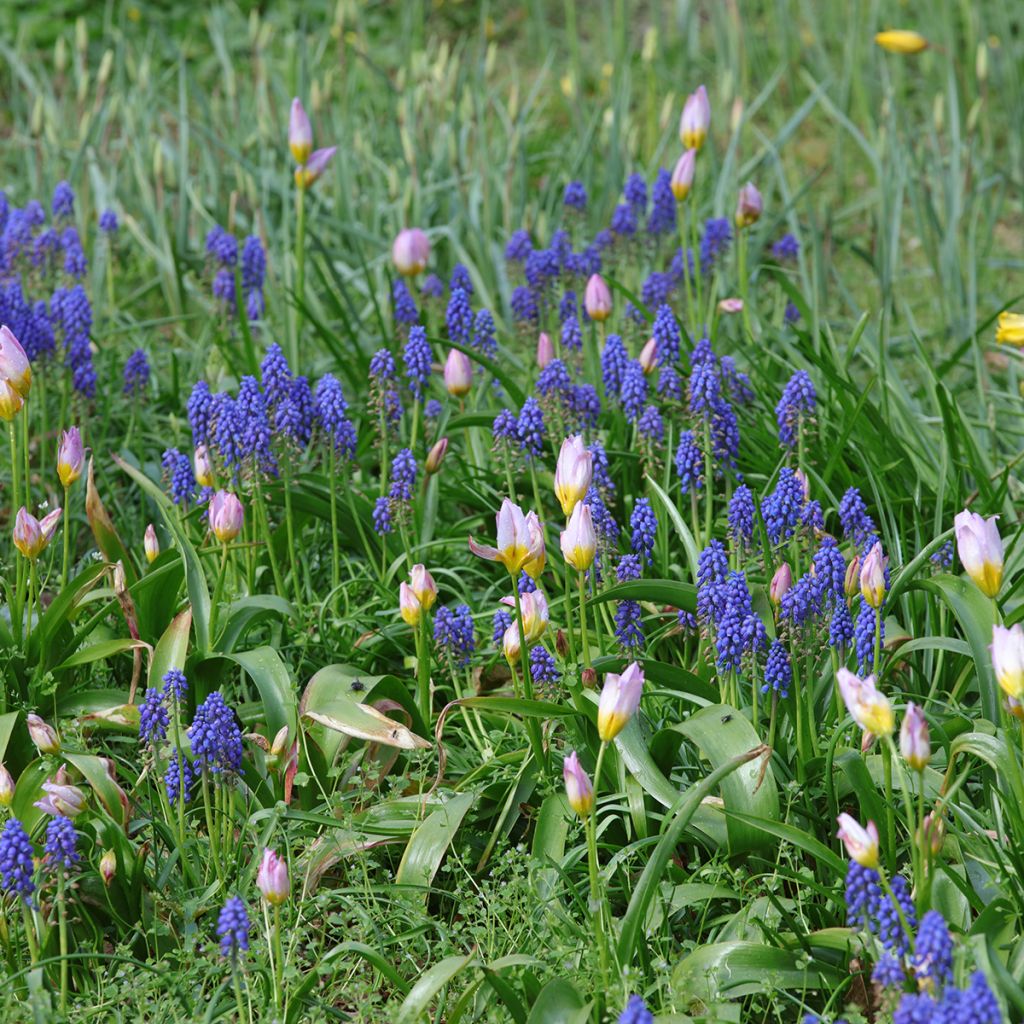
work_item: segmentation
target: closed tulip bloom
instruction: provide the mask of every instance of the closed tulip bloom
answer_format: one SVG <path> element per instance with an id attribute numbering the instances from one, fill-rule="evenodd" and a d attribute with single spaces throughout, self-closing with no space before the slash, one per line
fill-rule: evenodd
<path id="1" fill-rule="evenodd" d="M 322 175 L 331 161 L 336 151 L 337 146 L 316 150 L 310 157 L 308 163 L 304 166 L 296 168 L 295 179 L 300 188 L 307 188 L 313 185 Z"/>
<path id="2" fill-rule="evenodd" d="M 444 460 L 449 445 L 449 441 L 447 437 L 442 437 L 433 445 L 425 461 L 425 470 L 428 475 L 436 474 L 440 469 Z"/>
<path id="3" fill-rule="evenodd" d="M 45 796 L 32 805 L 45 813 L 55 816 L 75 817 L 85 809 L 86 803 L 86 797 L 82 790 L 75 786 L 48 780 L 41 785 Z"/>
<path id="4" fill-rule="evenodd" d="M 429 610 L 435 602 L 437 597 L 437 586 L 430 572 L 421 564 L 415 564 L 410 573 L 410 583 L 412 591 L 424 609 Z"/>
<path id="5" fill-rule="evenodd" d="M 523 567 L 544 554 L 543 533 L 534 533 L 521 508 L 505 497 L 496 518 L 497 546 L 481 545 L 470 535 L 469 540 L 470 550 L 479 557 L 500 562 L 512 576 L 516 576 Z"/>
<path id="6" fill-rule="evenodd" d="M 839 825 L 838 836 L 844 844 L 850 858 L 863 867 L 874 869 L 879 865 L 879 833 L 873 822 L 869 821 L 866 828 L 861 826 L 851 815 L 845 813 L 839 815 L 837 820 Z"/>
<path id="7" fill-rule="evenodd" d="M 648 375 L 653 371 L 657 363 L 657 340 L 652 337 L 644 345 L 638 358 L 638 361 L 645 374 Z"/>
<path id="8" fill-rule="evenodd" d="M 430 243 L 426 234 L 419 227 L 401 230 L 392 244 L 392 260 L 399 273 L 404 276 L 416 276 L 425 269 L 430 255 Z"/>
<path id="9" fill-rule="evenodd" d="M 521 644 L 519 630 L 517 621 L 513 621 L 506 629 L 504 634 L 502 643 L 504 656 L 511 666 L 517 665 L 521 657 Z"/>
<path id="10" fill-rule="evenodd" d="M 455 397 L 461 397 L 467 394 L 471 389 L 473 380 L 473 371 L 472 364 L 468 356 L 458 349 L 450 349 L 444 368 L 444 381 L 449 394 Z"/>
<path id="11" fill-rule="evenodd" d="M 409 625 L 413 627 L 417 626 L 421 620 L 423 607 L 408 583 L 401 581 L 399 592 L 399 609 L 402 619 Z"/>
<path id="12" fill-rule="evenodd" d="M 7 380 L 13 389 L 24 399 L 28 396 L 31 386 L 32 374 L 31 365 L 27 355 L 17 338 L 8 326 L 0 326 L 0 380 Z"/>
<path id="13" fill-rule="evenodd" d="M 225 544 L 235 539 L 241 530 L 244 519 L 244 509 L 238 497 L 232 493 L 221 490 L 216 493 L 211 500 L 209 508 L 209 522 L 211 530 L 218 541 Z"/>
<path id="14" fill-rule="evenodd" d="M 900 750 L 903 757 L 914 771 L 923 772 L 931 756 L 931 749 L 928 725 L 923 713 L 918 706 L 910 702 L 905 713 L 900 732 Z"/>
<path id="15" fill-rule="evenodd" d="M 595 557 L 597 543 L 590 506 L 580 502 L 574 508 L 566 528 L 560 535 L 561 550 L 566 562 L 578 571 L 583 572 L 590 568 Z"/>
<path id="16" fill-rule="evenodd" d="M 105 886 L 109 887 L 116 875 L 117 867 L 117 863 L 116 852 L 112 849 L 107 849 L 100 858 L 99 871 Z"/>
<path id="17" fill-rule="evenodd" d="M 289 147 L 293 157 L 300 166 L 306 165 L 310 158 L 313 138 L 311 125 L 302 103 L 298 98 L 294 98 L 291 105 L 288 137 Z"/>
<path id="18" fill-rule="evenodd" d="M 195 448 L 194 457 L 194 473 L 196 481 L 200 487 L 213 487 L 215 481 L 214 472 L 208 449 L 205 444 L 201 444 Z"/>
<path id="19" fill-rule="evenodd" d="M 574 812 L 581 818 L 586 818 L 592 811 L 594 804 L 594 790 L 590 779 L 580 764 L 577 753 L 573 751 L 563 760 L 563 777 L 565 785 L 567 801 Z"/>
<path id="20" fill-rule="evenodd" d="M 24 400 L 21 395 L 8 380 L 0 378 L 0 418 L 8 422 L 13 420 L 24 404 Z"/>
<path id="21" fill-rule="evenodd" d="M 904 55 L 916 54 L 927 48 L 929 44 L 926 38 L 914 31 L 908 30 L 886 30 L 875 34 L 875 43 L 888 52 Z"/>
<path id="22" fill-rule="evenodd" d="M 965 570 L 982 592 L 993 599 L 1000 590 L 1003 572 L 1003 548 L 997 525 L 998 516 L 993 516 L 986 520 L 980 515 L 964 510 L 955 517 L 954 523 L 958 554 Z"/>
<path id="23" fill-rule="evenodd" d="M 526 523 L 530 544 L 530 556 L 522 566 L 523 571 L 534 580 L 539 579 L 544 569 L 546 562 L 546 547 L 543 530 L 538 517 L 536 513 L 532 511 L 526 514 Z"/>
<path id="24" fill-rule="evenodd" d="M 520 595 L 520 606 L 527 646 L 532 646 L 544 635 L 549 623 L 549 611 L 544 591 L 538 590 Z M 515 608 L 515 597 L 507 597 L 502 599 L 501 603 L 511 608 Z"/>
<path id="25" fill-rule="evenodd" d="M 889 735 L 894 731 L 894 715 L 888 699 L 877 688 L 874 675 L 862 679 L 845 668 L 840 668 L 837 673 L 837 681 L 841 695 L 852 717 L 864 731 L 878 737 Z"/>
<path id="26" fill-rule="evenodd" d="M 30 737 L 40 754 L 56 754 L 60 748 L 59 738 L 55 730 L 38 715 L 30 713 L 26 718 L 26 722 Z"/>
<path id="27" fill-rule="evenodd" d="M 586 448 L 580 435 L 573 435 L 563 440 L 556 465 L 554 480 L 554 491 L 564 514 L 568 517 L 579 502 L 583 500 L 591 484 L 593 476 L 593 454 Z"/>
<path id="28" fill-rule="evenodd" d="M 886 560 L 882 553 L 882 548 L 880 542 L 876 542 L 871 548 L 862 565 L 860 575 L 860 587 L 863 598 L 874 609 L 880 608 L 884 600 L 886 590 L 885 581 L 885 568 Z"/>
<path id="29" fill-rule="evenodd" d="M 1024 346 L 1024 315 L 1005 311 L 999 314 L 995 339 L 997 343 L 1018 346 Z"/>
<path id="30" fill-rule="evenodd" d="M 58 508 L 47 514 L 42 520 L 38 520 L 22 506 L 17 513 L 13 533 L 13 542 L 23 556 L 32 561 L 38 558 L 49 543 L 61 518 L 62 509 Z"/>
<path id="31" fill-rule="evenodd" d="M 270 849 L 265 849 L 257 872 L 256 883 L 265 900 L 272 905 L 280 905 L 288 899 L 290 887 L 287 865 L 286 861 Z"/>
<path id="32" fill-rule="evenodd" d="M 704 85 L 700 85 L 696 91 L 688 96 L 684 104 L 680 122 L 680 140 L 686 149 L 696 151 L 700 149 L 704 143 L 709 129 L 711 112 L 707 92 Z"/>
<path id="33" fill-rule="evenodd" d="M 769 596 L 772 603 L 776 605 L 780 604 L 783 597 L 791 588 L 793 580 L 792 575 L 792 571 L 788 563 L 784 562 L 775 572 L 771 581 L 769 588 Z"/>
<path id="34" fill-rule="evenodd" d="M 539 332 L 536 354 L 536 359 L 538 368 L 543 369 L 553 360 L 555 356 L 552 342 L 547 332 Z"/>
<path id="35" fill-rule="evenodd" d="M 847 566 L 844 582 L 844 592 L 848 598 L 856 595 L 860 588 L 861 560 L 856 554 Z"/>
<path id="36" fill-rule="evenodd" d="M 685 151 L 675 165 L 670 182 L 670 186 L 676 200 L 680 202 L 686 199 L 692 188 L 695 176 L 696 149 L 690 148 Z"/>
<path id="37" fill-rule="evenodd" d="M 585 310 L 590 319 L 599 322 L 606 320 L 612 313 L 612 297 L 607 285 L 599 274 L 595 273 L 589 279 L 585 288 L 584 303 Z"/>
<path id="38" fill-rule="evenodd" d="M 64 488 L 70 487 L 81 475 L 84 463 L 84 451 L 80 433 L 77 427 L 72 427 L 62 433 L 57 455 L 57 470 L 58 476 Z"/>
<path id="39" fill-rule="evenodd" d="M 749 181 L 739 192 L 735 220 L 737 227 L 744 228 L 753 225 L 760 217 L 763 211 L 763 199 L 758 189 Z"/>
<path id="40" fill-rule="evenodd" d="M 144 536 L 144 550 L 148 562 L 151 563 L 157 558 L 160 553 L 160 547 L 159 542 L 154 525 L 151 523 L 147 525 Z"/>
<path id="41" fill-rule="evenodd" d="M 607 673 L 599 700 L 598 719 L 597 725 L 599 737 L 603 741 L 610 741 L 622 730 L 635 713 L 640 701 L 644 679 L 644 674 L 638 663 L 633 661 L 621 674 Z"/>
<path id="42" fill-rule="evenodd" d="M 717 305 L 718 311 L 725 315 L 734 315 L 742 312 L 743 308 L 743 300 L 738 297 L 728 297 L 720 300 Z"/>
<path id="43" fill-rule="evenodd" d="M 9 807 L 13 799 L 15 788 L 15 784 L 13 778 L 4 764 L 0 763 L 0 806 L 5 807 Z"/>
<path id="44" fill-rule="evenodd" d="M 992 664 L 1000 686 L 1010 699 L 1019 703 L 1024 695 L 1024 631 L 1019 623 L 1009 628 L 997 625 L 993 626 L 993 641 L 991 647 Z"/>

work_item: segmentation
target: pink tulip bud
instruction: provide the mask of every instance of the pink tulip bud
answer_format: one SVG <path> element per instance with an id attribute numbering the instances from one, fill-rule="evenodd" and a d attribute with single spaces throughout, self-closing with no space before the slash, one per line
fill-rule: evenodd
<path id="1" fill-rule="evenodd" d="M 691 147 L 685 151 L 675 165 L 670 182 L 670 186 L 676 200 L 680 202 L 684 201 L 690 193 L 694 182 L 697 150 Z"/>
<path id="2" fill-rule="evenodd" d="M 851 859 L 863 867 L 877 868 L 879 861 L 879 833 L 873 822 L 869 821 L 865 829 L 851 815 L 843 813 L 837 819 L 839 825 L 838 836 L 844 844 Z"/>
<path id="3" fill-rule="evenodd" d="M 701 148 L 707 136 L 711 114 L 709 101 L 704 85 L 700 85 L 696 91 L 688 96 L 685 102 L 680 122 L 680 140 L 685 148 L 696 151 Z"/>
<path id="4" fill-rule="evenodd" d="M 15 788 L 15 783 L 13 778 L 4 764 L 0 763 L 0 807 L 9 807 L 13 799 Z"/>
<path id="5" fill-rule="evenodd" d="M 781 602 L 784 595 L 788 592 L 791 587 L 793 582 L 792 572 L 788 563 L 784 562 L 775 572 L 771 581 L 769 588 L 769 596 L 772 603 L 778 606 Z"/>
<path id="6" fill-rule="evenodd" d="M 844 591 L 847 597 L 852 597 L 856 595 L 860 588 L 860 582 L 861 562 L 859 556 L 855 555 L 847 566 L 844 582 Z"/>
<path id="7" fill-rule="evenodd" d="M 563 777 L 566 790 L 566 798 L 573 811 L 581 818 L 586 818 L 592 811 L 594 804 L 594 790 L 590 779 L 580 764 L 577 753 L 573 751 L 563 760 Z"/>
<path id="8" fill-rule="evenodd" d="M 392 244 L 392 260 L 399 274 L 412 277 L 417 275 L 424 270 L 428 262 L 430 254 L 430 243 L 426 234 L 419 227 L 401 230 Z"/>
<path id="9" fill-rule="evenodd" d="M 27 398 L 31 387 L 32 374 L 31 365 L 24 349 L 10 328 L 5 325 L 0 327 L 0 380 L 6 380 L 22 399 Z"/>
<path id="10" fill-rule="evenodd" d="M 530 511 L 525 518 L 530 547 L 529 556 L 523 565 L 523 571 L 534 580 L 539 579 L 544 569 L 546 562 L 546 548 L 543 530 L 536 512 Z"/>
<path id="11" fill-rule="evenodd" d="M 448 437 L 441 437 L 433 446 L 427 456 L 425 463 L 425 470 L 428 475 L 436 474 L 440 469 L 444 460 L 448 448 L 449 442 Z"/>
<path id="12" fill-rule="evenodd" d="M 338 147 L 330 147 L 317 150 L 312 153 L 307 164 L 295 169 L 295 183 L 301 188 L 309 188 L 320 178 L 330 163 Z"/>
<path id="13" fill-rule="evenodd" d="M 876 542 L 871 548 L 862 565 L 860 576 L 860 587 L 863 598 L 874 609 L 879 609 L 884 601 L 886 591 L 885 568 L 887 561 L 882 553 L 881 542 Z"/>
<path id="14" fill-rule="evenodd" d="M 62 509 L 58 508 L 51 511 L 40 522 L 22 506 L 17 513 L 13 533 L 13 542 L 23 556 L 32 561 L 36 560 L 50 542 L 62 515 Z"/>
<path id="15" fill-rule="evenodd" d="M 738 297 L 728 297 L 720 300 L 717 306 L 719 312 L 725 315 L 734 315 L 742 312 L 743 308 L 743 300 Z"/>
<path id="16" fill-rule="evenodd" d="M 458 349 L 451 349 L 446 360 L 444 371 L 444 382 L 449 393 L 454 397 L 463 397 L 469 392 L 472 386 L 473 376 L 472 364 L 468 356 Z"/>
<path id="17" fill-rule="evenodd" d="M 740 189 L 735 217 L 736 227 L 743 228 L 751 226 L 759 219 L 763 211 L 763 200 L 759 190 L 749 182 Z"/>
<path id="18" fill-rule="evenodd" d="M 639 356 L 638 361 L 645 374 L 648 375 L 655 369 L 657 361 L 657 341 L 653 336 L 645 344 Z"/>
<path id="19" fill-rule="evenodd" d="M 210 528 L 217 540 L 225 544 L 236 538 L 241 530 L 244 520 L 244 509 L 238 497 L 232 493 L 221 490 L 214 495 L 210 502 L 208 515 Z"/>
<path id="20" fill-rule="evenodd" d="M 410 584 L 413 592 L 424 609 L 429 610 L 435 602 L 437 597 L 437 586 L 430 572 L 421 564 L 417 564 L 412 567 L 410 574 Z"/>
<path id="21" fill-rule="evenodd" d="M 41 785 L 45 796 L 34 803 L 34 807 L 53 816 L 62 815 L 66 817 L 75 817 L 85 809 L 86 803 L 86 797 L 82 790 L 75 786 L 61 782 L 48 780 Z"/>
<path id="22" fill-rule="evenodd" d="M 514 577 L 529 564 L 533 565 L 539 560 L 542 571 L 545 554 L 543 533 L 534 513 L 530 513 L 532 521 L 523 513 L 521 508 L 505 497 L 496 518 L 497 546 L 482 545 L 469 536 L 469 547 L 474 554 L 487 560 L 501 562 Z"/>
<path id="23" fill-rule="evenodd" d="M 151 523 L 147 525 L 144 536 L 144 549 L 147 560 L 150 564 L 157 558 L 160 553 L 160 547 L 159 542 L 154 525 Z"/>
<path id="24" fill-rule="evenodd" d="M 640 701 L 644 679 L 644 673 L 637 662 L 632 662 L 621 675 L 607 673 L 599 702 L 598 717 L 598 733 L 601 740 L 607 742 L 613 739 L 625 726 L 635 713 Z"/>
<path id="25" fill-rule="evenodd" d="M 564 515 L 569 516 L 575 507 L 585 496 L 591 484 L 593 475 L 593 455 L 586 447 L 580 435 L 573 435 L 563 440 L 556 465 L 554 480 L 554 490 Z"/>
<path id="26" fill-rule="evenodd" d="M 399 589 L 399 611 L 404 622 L 410 626 L 417 627 L 422 617 L 422 605 L 409 584 L 402 580 Z"/>
<path id="27" fill-rule="evenodd" d="M 992 663 L 999 685 L 1011 700 L 1019 703 L 1024 695 L 1024 631 L 1019 623 L 1009 628 L 997 625 L 993 625 L 993 640 L 991 648 Z"/>
<path id="28" fill-rule="evenodd" d="M 987 520 L 975 513 L 964 510 L 955 517 L 954 523 L 958 554 L 966 572 L 987 597 L 993 598 L 999 593 L 1003 574 L 1003 547 L 997 524 L 998 516 L 991 517 Z"/>
<path id="29" fill-rule="evenodd" d="M 541 639 L 549 625 L 549 612 L 546 597 L 540 589 L 520 595 L 520 607 L 527 646 L 531 646 Z M 515 608 L 515 597 L 504 597 L 501 603 L 511 608 Z"/>
<path id="30" fill-rule="evenodd" d="M 313 138 L 311 124 L 302 104 L 298 98 L 294 98 L 291 105 L 289 123 L 288 142 L 293 157 L 300 166 L 306 165 L 310 158 Z"/>
<path id="31" fill-rule="evenodd" d="M 584 307 L 591 320 L 598 322 L 604 322 L 612 313 L 612 298 L 608 287 L 600 275 L 595 273 L 589 279 L 585 288 Z"/>
<path id="32" fill-rule="evenodd" d="M 550 337 L 547 332 L 540 332 L 538 339 L 536 354 L 536 358 L 537 364 L 540 369 L 544 369 L 555 357 L 554 349 Z"/>
<path id="33" fill-rule="evenodd" d="M 215 482 L 214 471 L 208 449 L 205 444 L 201 444 L 194 450 L 194 473 L 196 481 L 200 487 L 213 487 Z"/>
<path id="34" fill-rule="evenodd" d="M 592 565 L 596 552 L 597 543 L 590 506 L 580 502 L 575 505 L 565 530 L 561 532 L 560 539 L 561 550 L 566 562 L 579 572 L 584 572 Z"/>
<path id="35" fill-rule="evenodd" d="M 931 756 L 930 736 L 927 722 L 921 709 L 911 701 L 907 707 L 900 731 L 900 750 L 903 757 L 914 771 L 923 772 Z"/>
<path id="36" fill-rule="evenodd" d="M 503 653 L 510 666 L 515 666 L 519 662 L 521 655 L 521 645 L 519 633 L 518 622 L 514 620 L 506 630 L 503 636 Z"/>
<path id="37" fill-rule="evenodd" d="M 286 861 L 270 849 L 265 849 L 257 874 L 256 883 L 265 900 L 272 905 L 280 905 L 288 899 L 290 888 L 288 870 Z"/>
<path id="38" fill-rule="evenodd" d="M 63 487 L 68 489 L 81 475 L 84 464 L 84 450 L 79 429 L 73 426 L 62 434 L 58 450 L 57 463 L 57 473 Z"/>
<path id="39" fill-rule="evenodd" d="M 0 378 L 0 418 L 7 422 L 13 420 L 24 404 L 24 399 L 8 379 Z"/>
<path id="40" fill-rule="evenodd" d="M 937 857 L 941 853 L 945 838 L 945 824 L 941 815 L 931 812 L 924 817 L 917 832 L 916 838 L 920 850 L 925 851 L 933 857 Z"/>
<path id="41" fill-rule="evenodd" d="M 30 737 L 40 754 L 56 754 L 60 748 L 59 738 L 55 730 L 38 715 L 29 713 L 26 718 L 26 722 Z"/>
<path id="42" fill-rule="evenodd" d="M 116 852 L 112 849 L 107 849 L 100 858 L 99 871 L 105 886 L 109 887 L 116 875 L 117 867 L 117 861 Z"/>

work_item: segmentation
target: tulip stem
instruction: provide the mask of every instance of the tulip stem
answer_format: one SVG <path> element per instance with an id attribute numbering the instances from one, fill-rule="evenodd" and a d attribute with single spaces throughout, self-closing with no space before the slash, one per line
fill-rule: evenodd
<path id="1" fill-rule="evenodd" d="M 30 963 L 34 966 L 37 962 L 39 957 L 38 945 L 35 932 L 33 912 L 27 904 L 23 902 L 23 920 L 25 927 L 26 940 L 29 950 Z"/>
<path id="2" fill-rule="evenodd" d="M 329 467 L 329 492 L 331 524 L 332 558 L 332 591 L 336 592 L 339 586 L 340 578 L 340 545 L 338 529 L 338 515 L 336 489 L 337 485 L 336 476 L 336 461 L 337 453 L 333 439 L 330 444 Z"/>
<path id="3" fill-rule="evenodd" d="M 273 543 L 273 539 L 270 528 L 269 515 L 262 489 L 257 479 L 255 490 L 257 511 L 260 516 L 266 542 L 268 556 L 275 585 L 276 591 L 281 596 L 285 596 L 285 590 Z"/>
<path id="4" fill-rule="evenodd" d="M 883 779 L 886 825 L 886 858 L 891 871 L 895 860 L 895 821 L 892 803 L 892 744 L 891 737 L 886 736 L 883 741 L 881 753 L 883 765 Z"/>
<path id="5" fill-rule="evenodd" d="M 28 592 L 25 637 L 27 646 L 31 637 L 32 629 L 32 618 L 36 600 L 37 581 L 36 568 L 36 564 L 34 560 L 29 562 Z"/>
<path id="6" fill-rule="evenodd" d="M 703 432 L 705 472 L 705 514 L 704 545 L 710 544 L 712 531 L 713 517 L 713 493 L 714 475 L 710 427 L 709 421 L 705 419 Z"/>
<path id="7" fill-rule="evenodd" d="M 579 595 L 579 607 L 581 630 L 581 639 L 584 664 L 584 668 L 591 668 L 591 663 L 586 614 L 586 596 L 585 573 L 581 570 L 578 575 Z"/>
<path id="8" fill-rule="evenodd" d="M 692 325 L 694 333 L 694 338 L 699 339 L 703 329 L 701 321 L 703 296 L 702 295 L 702 271 L 697 229 L 697 209 L 696 190 L 691 188 L 690 197 L 691 214 L 689 220 L 691 244 L 694 266 L 694 285 L 696 297 L 696 322 Z M 684 266 L 688 266 L 687 254 L 683 252 Z"/>
<path id="9" fill-rule="evenodd" d="M 283 962 L 280 921 L 280 906 L 276 903 L 273 908 L 273 946 L 274 968 L 274 994 L 275 1006 L 280 1008 L 283 1001 Z"/>
<path id="10" fill-rule="evenodd" d="M 739 282 L 742 304 L 742 316 L 746 340 L 752 340 L 753 336 L 749 306 L 749 292 L 747 272 L 747 258 L 748 234 L 746 230 L 740 230 L 737 249 Z"/>
<path id="11" fill-rule="evenodd" d="M 427 614 L 421 611 L 420 618 L 417 629 L 417 678 L 418 702 L 425 727 L 429 732 L 431 721 L 430 670 L 429 658 L 427 654 L 428 645 L 427 636 Z"/>
<path id="12" fill-rule="evenodd" d="M 604 906 L 599 887 L 599 869 L 596 838 L 597 814 L 597 792 L 599 785 L 602 763 L 607 745 L 607 741 L 602 741 L 595 769 L 594 786 L 594 804 L 584 822 L 588 849 L 588 859 L 590 894 L 590 912 L 592 925 L 596 934 L 599 956 L 603 991 L 609 994 L 609 959 L 604 927 Z"/>
<path id="13" fill-rule="evenodd" d="M 63 556 L 61 581 L 62 587 L 66 586 L 69 578 L 70 562 L 70 534 L 69 497 L 69 487 L 65 485 L 64 490 L 63 533 Z"/>
<path id="14" fill-rule="evenodd" d="M 296 279 L 295 294 L 296 302 L 295 325 L 292 341 L 291 364 L 293 371 L 297 371 L 299 354 L 299 338 L 303 321 L 305 265 L 305 188 L 300 185 L 296 193 L 296 211 L 297 217 L 296 240 Z"/>
<path id="15" fill-rule="evenodd" d="M 571 663 L 574 669 L 578 669 L 575 635 L 571 622 L 571 616 L 572 612 L 571 603 L 572 588 L 571 583 L 571 566 L 566 561 L 564 578 L 565 588 L 565 620 L 569 643 Z"/>
<path id="16" fill-rule="evenodd" d="M 216 644 L 216 628 L 219 605 L 222 597 L 228 554 L 228 544 L 224 542 L 221 546 L 221 556 L 210 612 L 209 635 L 211 646 Z"/>
<path id="17" fill-rule="evenodd" d="M 520 657 L 523 673 L 523 687 L 525 699 L 533 701 L 534 697 L 530 664 L 529 650 L 522 612 L 521 599 L 516 574 L 510 573 L 513 589 L 518 627 L 520 648 Z M 539 766 L 546 768 L 547 764 L 545 756 L 540 728 L 536 718 L 527 715 L 525 721 L 528 737 L 535 757 Z"/>
<path id="18" fill-rule="evenodd" d="M 873 669 L 881 682 L 881 660 L 880 662 L 881 646 L 882 607 L 874 609 L 875 617 L 875 632 L 873 658 Z"/>
<path id="19" fill-rule="evenodd" d="M 8 421 L 8 427 L 11 457 L 11 497 L 10 501 L 11 521 L 15 523 L 17 513 L 20 503 L 20 486 L 19 457 L 14 420 Z M 16 641 L 20 643 L 22 632 L 21 586 L 23 575 L 21 560 L 16 560 L 14 590 L 11 602 L 11 621 Z"/>
<path id="20" fill-rule="evenodd" d="M 218 880 L 223 883 L 222 869 L 218 837 L 214 828 L 212 810 L 210 799 L 209 776 L 208 770 L 204 767 L 202 771 L 202 785 L 204 809 L 213 863 Z M 183 776 L 183 770 L 179 773 Z"/>

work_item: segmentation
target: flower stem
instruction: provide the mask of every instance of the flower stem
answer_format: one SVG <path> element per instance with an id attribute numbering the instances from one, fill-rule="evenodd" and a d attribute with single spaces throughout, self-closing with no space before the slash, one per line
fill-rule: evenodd
<path id="1" fill-rule="evenodd" d="M 597 940 L 603 989 L 607 993 L 609 989 L 609 957 L 604 925 L 604 903 L 599 886 L 599 869 L 596 840 L 597 812 L 597 793 L 599 786 L 602 764 L 608 741 L 602 741 L 599 751 L 594 778 L 594 804 L 585 821 L 585 829 L 588 847 L 588 859 L 590 894 L 590 904 L 589 908 L 593 927 Z"/>
<path id="2" fill-rule="evenodd" d="M 283 959 L 281 937 L 280 905 L 275 904 L 273 910 L 274 921 L 273 926 L 274 968 L 274 994 L 275 1006 L 280 1009 L 283 1003 Z"/>
<path id="3" fill-rule="evenodd" d="M 516 575 L 512 572 L 511 577 L 518 625 L 522 668 L 523 674 L 523 687 L 525 699 L 533 701 L 534 697 L 529 657 L 529 650 L 523 620 L 520 595 Z M 531 716 L 526 716 L 525 721 L 528 737 L 535 757 L 539 766 L 547 768 L 540 727 L 536 719 Z"/>
<path id="4" fill-rule="evenodd" d="M 421 613 L 420 620 L 417 629 L 417 680 L 418 702 L 425 726 L 429 730 L 431 722 L 430 671 L 430 662 L 428 654 L 427 617 L 425 613 Z"/>
<path id="5" fill-rule="evenodd" d="M 581 637 L 584 665 L 585 668 L 591 668 L 591 660 L 588 637 L 585 594 L 586 590 L 585 583 L 585 573 L 581 570 L 578 575 L 579 593 L 579 610 L 581 629 Z"/>
<path id="6" fill-rule="evenodd" d="M 68 977 L 68 947 L 65 878 L 64 871 L 60 870 L 58 874 L 57 885 L 58 890 L 57 894 L 59 927 L 59 945 L 61 958 L 60 973 L 60 1008 L 62 1013 L 66 1013 L 67 1005 Z"/>
<path id="7" fill-rule="evenodd" d="M 62 587 L 66 586 L 69 578 L 70 564 L 70 541 L 71 525 L 68 502 L 69 496 L 69 489 L 66 485 L 64 489 L 63 522 L 63 556 L 61 581 Z"/>
<path id="8" fill-rule="evenodd" d="M 299 351 L 299 338 L 303 321 L 305 266 L 305 188 L 299 186 L 296 193 L 296 211 L 297 217 L 296 240 L 296 272 L 295 291 L 296 305 L 294 333 L 292 339 L 291 364 L 293 371 L 297 371 Z"/>
<path id="9" fill-rule="evenodd" d="M 211 646 L 216 644 L 216 628 L 219 606 L 223 591 L 228 554 L 228 545 L 224 542 L 221 546 L 221 557 L 211 606 L 209 632 Z"/>

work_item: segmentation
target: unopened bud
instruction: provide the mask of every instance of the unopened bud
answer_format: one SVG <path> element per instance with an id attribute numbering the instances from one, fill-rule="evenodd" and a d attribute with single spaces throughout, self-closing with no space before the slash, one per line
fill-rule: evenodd
<path id="1" fill-rule="evenodd" d="M 436 474 L 440 469 L 444 460 L 448 447 L 449 442 L 447 437 L 442 437 L 432 447 L 425 461 L 425 470 L 428 475 Z"/>
<path id="2" fill-rule="evenodd" d="M 854 557 L 847 567 L 844 583 L 844 588 L 846 596 L 851 597 L 855 596 L 860 590 L 860 575 L 861 567 L 859 555 Z"/>
<path id="3" fill-rule="evenodd" d="M 285 725 L 277 732 L 271 745 L 270 752 L 272 756 L 278 757 L 285 752 L 287 746 L 289 733 L 288 726 Z"/>
<path id="4" fill-rule="evenodd" d="M 0 762 L 0 806 L 9 807 L 13 799 L 15 788 L 15 784 L 13 778 L 10 773 L 4 765 Z"/>
<path id="5" fill-rule="evenodd" d="M 943 847 L 946 833 L 945 825 L 941 816 L 931 812 L 925 816 L 917 832 L 917 840 L 919 849 L 928 851 L 932 857 L 938 856 Z"/>
<path id="6" fill-rule="evenodd" d="M 58 752 L 60 748 L 60 743 L 56 732 L 50 725 L 37 715 L 29 714 L 26 720 L 31 740 L 41 754 L 53 754 Z"/>
<path id="7" fill-rule="evenodd" d="M 788 563 L 784 562 L 776 571 L 771 581 L 769 588 L 769 597 L 773 604 L 779 605 L 784 595 L 790 590 L 793 581 L 792 576 L 792 572 Z"/>
<path id="8" fill-rule="evenodd" d="M 583 687 L 587 689 L 592 689 L 596 688 L 597 678 L 597 672 L 592 668 L 589 667 L 584 669 L 581 675 L 581 682 Z"/>
<path id="9" fill-rule="evenodd" d="M 117 866 L 116 852 L 112 849 L 105 851 L 100 860 L 99 871 L 105 885 L 109 887 L 116 874 Z"/>
<path id="10" fill-rule="evenodd" d="M 803 490 L 804 502 L 809 501 L 810 497 L 810 482 L 806 474 L 800 469 L 796 469 L 794 472 L 794 477 L 801 485 Z"/>
<path id="11" fill-rule="evenodd" d="M 561 658 L 565 658 L 569 652 L 569 646 L 566 634 L 562 629 L 558 629 L 556 633 L 555 644 L 556 652 Z"/>

